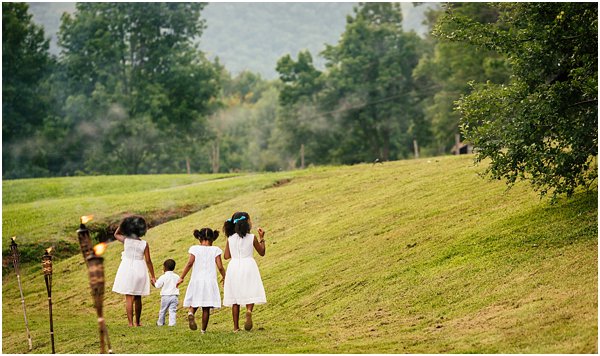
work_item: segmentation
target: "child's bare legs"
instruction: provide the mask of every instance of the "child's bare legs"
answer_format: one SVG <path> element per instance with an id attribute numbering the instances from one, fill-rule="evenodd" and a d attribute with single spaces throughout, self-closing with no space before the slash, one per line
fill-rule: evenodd
<path id="1" fill-rule="evenodd" d="M 234 331 L 238 331 L 239 329 L 239 314 L 240 306 L 237 304 L 233 304 L 232 307 L 232 312 L 234 328 Z"/>
<path id="2" fill-rule="evenodd" d="M 133 306 L 134 296 L 132 295 L 125 295 L 125 305 L 128 322 L 129 327 L 133 326 Z"/>
<path id="3" fill-rule="evenodd" d="M 204 332 L 206 331 L 208 325 L 210 313 L 210 307 L 202 307 L 202 327 L 201 331 Z"/>
<path id="4" fill-rule="evenodd" d="M 255 304 L 246 304 L 246 321 L 244 326 L 247 331 L 251 330 L 253 326 L 252 317 L 252 312 L 254 305 Z"/>
<path id="5" fill-rule="evenodd" d="M 141 326 L 140 320 L 141 316 L 142 308 L 142 303 L 141 296 L 135 295 L 137 296 L 133 296 L 133 303 L 135 306 L 135 312 L 136 322 L 136 326 Z"/>

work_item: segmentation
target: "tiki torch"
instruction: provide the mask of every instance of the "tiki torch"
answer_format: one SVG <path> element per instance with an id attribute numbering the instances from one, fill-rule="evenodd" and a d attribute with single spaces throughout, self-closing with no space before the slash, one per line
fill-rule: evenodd
<path id="1" fill-rule="evenodd" d="M 100 243 L 94 247 L 92 253 L 87 257 L 87 261 L 90 283 L 91 292 L 94 299 L 95 307 L 97 312 L 100 337 L 100 353 L 106 353 L 106 344 L 108 347 L 108 353 L 112 354 L 114 350 L 112 350 L 104 317 L 103 316 L 103 301 L 105 286 L 103 259 L 102 254 L 106 248 L 106 243 Z"/>
<path id="2" fill-rule="evenodd" d="M 51 292 L 52 286 L 52 255 L 49 253 L 52 251 L 52 247 L 47 249 L 42 257 L 42 266 L 46 285 L 48 297 L 49 312 L 50 328 L 50 334 L 52 349 L 52 354 L 55 354 L 54 335 L 53 329 L 52 306 Z"/>
<path id="3" fill-rule="evenodd" d="M 29 330 L 25 304 L 24 298 L 20 276 L 19 263 L 19 259 L 20 255 L 18 250 L 18 246 L 15 241 L 16 236 L 11 238 L 11 243 L 10 247 L 12 256 L 13 264 L 17 277 L 18 284 L 20 292 L 22 306 L 24 315 L 25 325 L 27 333 L 28 343 L 30 352 L 32 349 L 32 341 Z"/>
<path id="4" fill-rule="evenodd" d="M 90 235 L 89 231 L 85 225 L 87 223 L 93 219 L 93 215 L 86 216 L 82 216 L 80 219 L 81 222 L 80 227 L 77 231 L 79 243 L 84 260 L 87 264 L 87 259 L 92 253 L 92 244 Z"/>

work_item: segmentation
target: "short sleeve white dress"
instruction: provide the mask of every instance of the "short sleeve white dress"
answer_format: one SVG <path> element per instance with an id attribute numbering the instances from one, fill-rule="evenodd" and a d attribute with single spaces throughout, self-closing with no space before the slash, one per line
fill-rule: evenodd
<path id="1" fill-rule="evenodd" d="M 136 295 L 145 296 L 150 294 L 150 282 L 147 267 L 144 256 L 145 249 L 147 244 L 146 241 L 132 238 L 125 238 L 123 243 L 124 245 L 124 250 L 122 253 L 121 261 L 115 279 L 112 290 L 117 293 L 129 295 Z"/>
<path id="2" fill-rule="evenodd" d="M 221 308 L 221 303 L 220 291 L 218 285 L 215 258 L 223 253 L 219 247 L 213 246 L 208 246 L 196 245 L 191 247 L 188 252 L 194 256 L 195 260 L 192 269 L 191 277 L 186 292 L 184 300 L 184 307 L 204 307 Z"/>
<path id="3" fill-rule="evenodd" d="M 231 260 L 228 265 L 225 279 L 223 305 L 227 306 L 231 306 L 235 304 L 241 305 L 250 304 L 266 304 L 266 296 L 260 273 L 256 262 L 253 257 L 254 246 L 253 248 L 254 235 L 248 234 L 242 238 L 237 233 L 228 238 L 229 248 L 231 255 Z"/>

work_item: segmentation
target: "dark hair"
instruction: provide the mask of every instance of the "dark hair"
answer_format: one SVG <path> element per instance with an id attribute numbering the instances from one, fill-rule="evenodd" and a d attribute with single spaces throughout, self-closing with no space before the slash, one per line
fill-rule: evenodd
<path id="1" fill-rule="evenodd" d="M 225 221 L 223 227 L 223 231 L 228 237 L 236 233 L 242 238 L 249 233 L 250 229 L 250 225 L 249 221 L 250 217 L 248 213 L 244 212 L 235 212 L 231 218 Z"/>
<path id="2" fill-rule="evenodd" d="M 213 230 L 209 228 L 203 228 L 200 230 L 194 230 L 193 234 L 194 236 L 195 237 L 201 241 L 206 240 L 213 242 L 214 241 L 218 238 L 219 234 L 218 230 Z"/>
<path id="3" fill-rule="evenodd" d="M 141 237 L 145 235 L 147 230 L 147 225 L 145 220 L 142 216 L 134 216 L 125 217 L 120 224 L 119 228 L 121 232 L 124 236 L 133 238 L 137 238 Z"/>
<path id="4" fill-rule="evenodd" d="M 166 270 L 168 271 L 172 271 L 175 269 L 176 263 L 173 259 L 167 259 L 164 263 L 163 265 Z"/>

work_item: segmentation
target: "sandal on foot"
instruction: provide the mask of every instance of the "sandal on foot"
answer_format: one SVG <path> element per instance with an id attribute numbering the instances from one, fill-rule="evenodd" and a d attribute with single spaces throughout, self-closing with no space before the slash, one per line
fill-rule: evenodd
<path id="1" fill-rule="evenodd" d="M 197 324 L 196 324 L 194 315 L 190 313 L 189 312 L 187 316 L 188 318 L 189 328 L 192 330 L 197 330 Z"/>
<path id="2" fill-rule="evenodd" d="M 246 320 L 244 326 L 245 330 L 247 331 L 251 330 L 253 326 L 252 317 L 252 312 L 250 311 L 246 311 Z"/>

